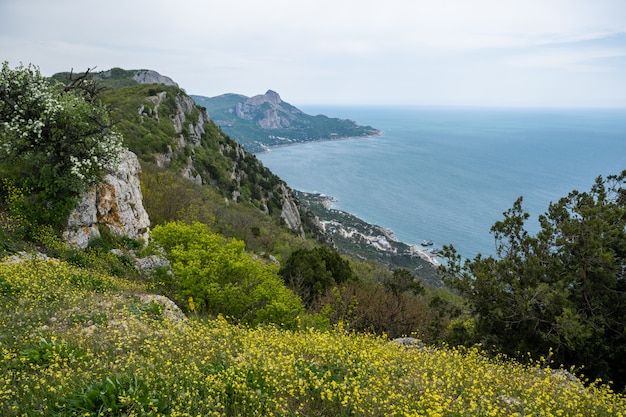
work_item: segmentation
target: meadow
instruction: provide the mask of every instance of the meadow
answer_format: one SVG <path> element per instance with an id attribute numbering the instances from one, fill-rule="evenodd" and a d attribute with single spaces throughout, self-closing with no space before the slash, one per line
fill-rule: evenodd
<path id="1" fill-rule="evenodd" d="M 384 336 L 349 333 L 340 325 L 326 332 L 302 326 L 295 330 L 283 330 L 273 326 L 248 326 L 231 324 L 227 318 L 200 316 L 191 311 L 184 318 L 175 315 L 162 298 L 150 296 L 150 284 L 131 281 L 53 259 L 25 259 L 0 263 L 0 416 L 434 416 L 626 416 L 626 398 L 595 382 L 584 384 L 567 370 L 551 370 L 541 357 L 532 365 L 523 365 L 503 357 L 488 359 L 479 348 L 452 348 L 392 343 Z"/>

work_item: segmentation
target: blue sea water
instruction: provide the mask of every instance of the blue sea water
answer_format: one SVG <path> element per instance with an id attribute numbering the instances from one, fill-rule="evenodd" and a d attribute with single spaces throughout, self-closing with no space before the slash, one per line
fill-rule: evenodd
<path id="1" fill-rule="evenodd" d="M 618 174 L 626 168 L 626 109 L 517 109 L 398 107 L 300 107 L 306 113 L 351 119 L 362 125 L 370 125 L 384 132 L 378 137 L 318 142 L 274 148 L 257 156 L 263 164 L 297 190 L 327 194 L 336 198 L 335 208 L 349 212 L 368 222 L 391 229 L 399 240 L 409 244 L 418 244 L 424 240 L 433 240 L 436 248 L 451 243 L 465 258 L 473 258 L 478 252 L 487 255 L 496 253 L 490 228 L 520 195 L 524 198 L 524 208 L 532 215 L 527 227 L 533 233 L 538 230 L 537 216 L 545 212 L 549 205 L 573 190 L 588 191 L 598 175 Z"/>

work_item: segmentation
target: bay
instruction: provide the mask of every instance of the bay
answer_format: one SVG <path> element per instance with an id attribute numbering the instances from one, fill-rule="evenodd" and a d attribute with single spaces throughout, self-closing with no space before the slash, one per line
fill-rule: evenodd
<path id="1" fill-rule="evenodd" d="M 297 190 L 327 194 L 335 198 L 335 208 L 349 212 L 368 222 L 391 229 L 399 240 L 408 244 L 418 244 L 424 240 L 433 240 L 436 247 L 451 243 L 467 259 L 479 254 L 495 254 L 495 244 L 490 228 L 520 195 L 524 198 L 523 206 L 532 215 L 527 227 L 533 233 L 538 230 L 537 216 L 546 211 L 550 202 L 556 201 L 572 190 L 588 191 L 598 175 L 617 174 L 626 168 L 626 109 L 510 109 L 427 107 L 360 107 L 302 106 L 305 113 L 352 119 L 362 125 L 370 125 L 384 132 L 378 137 L 315 142 L 275 148 L 257 156 L 267 167 Z"/>

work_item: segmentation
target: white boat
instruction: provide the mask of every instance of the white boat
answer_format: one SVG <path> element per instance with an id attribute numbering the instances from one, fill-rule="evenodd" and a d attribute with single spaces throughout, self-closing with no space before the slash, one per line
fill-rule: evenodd
<path id="1" fill-rule="evenodd" d="M 431 246 L 433 245 L 433 241 L 431 240 L 425 240 L 420 244 L 423 246 Z"/>

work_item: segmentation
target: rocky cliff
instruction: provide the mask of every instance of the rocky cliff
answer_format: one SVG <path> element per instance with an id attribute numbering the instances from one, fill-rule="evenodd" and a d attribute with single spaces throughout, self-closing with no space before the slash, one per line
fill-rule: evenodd
<path id="1" fill-rule="evenodd" d="M 291 194 L 289 189 L 284 185 L 281 186 L 283 205 L 281 213 L 281 217 L 290 228 L 299 232 L 303 237 L 304 235 L 302 220 L 302 216 L 299 209 L 297 202 Z"/>
<path id="2" fill-rule="evenodd" d="M 144 70 L 137 70 L 132 78 L 136 81 L 141 84 L 159 84 L 178 87 L 178 84 L 168 77 L 162 75 L 155 71 L 151 70 Z"/>
<path id="3" fill-rule="evenodd" d="M 188 96 L 181 92 L 174 97 L 175 107 L 170 117 L 177 135 L 174 141 L 175 145 L 170 147 L 166 153 L 157 154 L 156 159 L 159 166 L 165 167 L 171 163 L 183 149 L 186 153 L 185 162 L 181 170 L 182 175 L 198 184 L 219 186 L 212 168 L 202 165 L 199 161 L 204 153 L 207 142 L 207 132 L 205 127 L 210 124 L 211 120 L 206 109 L 202 109 Z M 258 184 L 251 184 L 250 181 L 258 177 L 261 182 L 267 181 L 265 177 L 273 176 L 267 169 L 262 167 L 256 158 L 251 158 L 241 145 L 234 141 L 221 138 L 222 142 L 215 151 L 224 156 L 228 155 L 232 167 L 228 175 L 231 181 L 229 198 L 233 201 L 240 201 L 243 193 L 241 189 L 248 189 L 252 186 L 258 188 L 260 196 L 259 208 L 270 215 L 267 202 L 275 195 L 279 197 L 281 209 L 280 216 L 290 228 L 304 235 L 301 215 L 297 201 L 284 182 L 280 181 L 277 190 L 259 188 Z M 168 92 L 161 92 L 156 95 L 148 97 L 154 105 L 151 112 L 147 113 L 145 108 L 140 108 L 139 112 L 145 117 L 159 118 L 159 107 L 167 97 Z M 248 106 L 266 104 L 275 106 L 282 102 L 277 93 L 270 91 L 265 95 L 251 98 Z M 272 118 L 275 110 L 273 106 L 269 111 L 266 123 L 273 124 Z M 252 174 L 256 171 L 264 175 Z"/>
<path id="4" fill-rule="evenodd" d="M 293 115 L 300 115 L 304 113 L 292 106 L 283 106 L 283 102 L 278 93 L 269 89 L 265 94 L 252 97 L 237 105 L 229 111 L 236 113 L 238 118 L 254 122 L 263 129 L 279 129 L 291 127 L 293 122 Z"/>
<path id="5" fill-rule="evenodd" d="M 114 234 L 140 240 L 147 241 L 150 222 L 148 215 L 144 207 L 139 177 L 141 167 L 134 152 L 126 151 L 114 171 L 104 177 L 103 181 L 90 189 L 81 196 L 80 204 L 69 216 L 67 227 L 63 235 L 65 241 L 80 248 L 86 248 L 90 240 L 100 236 L 99 227 L 106 227 Z"/>
<path id="6" fill-rule="evenodd" d="M 112 69 L 92 74 L 93 79 L 101 81 L 106 81 L 123 79 L 130 80 L 140 84 L 160 84 L 162 85 L 178 87 L 177 83 L 173 81 L 170 77 L 164 76 L 155 71 L 146 69 L 134 70 L 125 70 L 118 68 L 112 68 Z M 67 74 L 65 73 L 60 73 L 56 75 Z"/>

